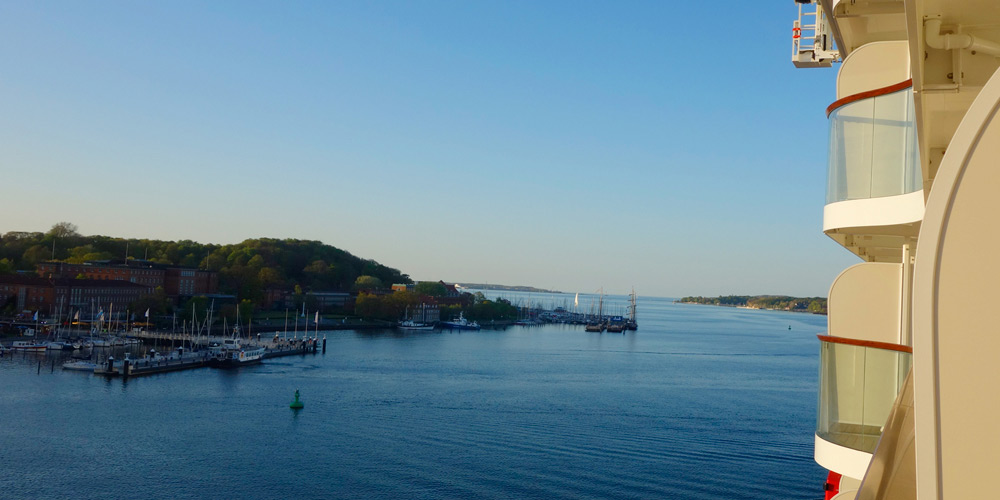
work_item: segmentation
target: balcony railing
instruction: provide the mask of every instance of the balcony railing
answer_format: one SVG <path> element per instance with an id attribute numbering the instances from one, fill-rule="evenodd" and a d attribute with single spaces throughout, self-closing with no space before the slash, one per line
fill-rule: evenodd
<path id="1" fill-rule="evenodd" d="M 820 343 L 820 381 L 819 404 L 816 435 L 825 440 L 844 447 L 868 453 L 873 453 L 892 405 L 903 384 L 911 363 L 912 348 L 901 345 L 819 335 Z"/>
<path id="2" fill-rule="evenodd" d="M 918 152 L 911 82 L 904 83 L 848 97 L 833 103 L 828 109 L 830 123 L 827 204 L 843 201 L 902 195 L 923 189 Z"/>

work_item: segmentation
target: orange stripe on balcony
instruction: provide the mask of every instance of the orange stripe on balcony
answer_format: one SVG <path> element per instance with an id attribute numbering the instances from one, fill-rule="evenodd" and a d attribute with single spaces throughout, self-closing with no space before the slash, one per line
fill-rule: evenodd
<path id="1" fill-rule="evenodd" d="M 816 336 L 822 342 L 843 344 L 881 349 L 908 353 L 912 353 L 912 347 L 903 345 L 882 342 L 854 339 L 820 334 Z"/>
<path id="2" fill-rule="evenodd" d="M 830 105 L 826 110 L 827 118 L 836 109 L 852 102 L 864 99 L 892 93 L 911 87 L 912 87 L 912 79 L 907 80 L 896 84 L 881 88 L 854 94 L 837 100 Z"/>

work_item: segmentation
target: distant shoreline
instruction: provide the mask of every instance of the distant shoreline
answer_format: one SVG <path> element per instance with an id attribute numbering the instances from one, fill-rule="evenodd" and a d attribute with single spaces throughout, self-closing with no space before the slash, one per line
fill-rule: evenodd
<path id="1" fill-rule="evenodd" d="M 813 313 L 807 310 L 797 309 L 793 310 L 776 308 L 760 308 L 722 304 L 709 304 L 693 302 L 684 302 L 679 300 L 675 300 L 672 302 L 687 305 L 698 305 L 718 307 L 725 307 L 742 309 L 784 312 L 801 313 L 808 313 L 827 316 L 827 312 L 821 312 Z"/>
<path id="2" fill-rule="evenodd" d="M 673 302 L 677 303 L 701 305 L 709 305 L 758 310 L 767 310 L 810 313 L 821 315 L 827 315 L 827 299 L 823 297 L 799 297 L 766 295 L 752 296 L 740 296 L 730 295 L 715 297 L 684 297 Z"/>
<path id="3" fill-rule="evenodd" d="M 533 287 L 527 286 L 489 285 L 491 284 L 465 283 L 456 283 L 459 287 L 483 290 L 500 291 L 526 292 L 533 293 L 544 293 L 563 294 L 564 292 L 552 290 L 541 289 Z"/>

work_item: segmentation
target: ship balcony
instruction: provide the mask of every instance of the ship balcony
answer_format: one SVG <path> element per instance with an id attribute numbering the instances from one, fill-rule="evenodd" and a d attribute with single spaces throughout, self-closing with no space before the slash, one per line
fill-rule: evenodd
<path id="1" fill-rule="evenodd" d="M 859 479 L 863 477 L 879 439 L 892 405 L 903 385 L 911 364 L 912 348 L 894 344 L 820 335 L 820 385 L 815 447 L 815 459 L 822 467 Z"/>
<path id="2" fill-rule="evenodd" d="M 884 261 L 876 254 L 880 251 L 898 258 L 898 249 L 906 240 L 917 235 L 924 208 L 921 167 L 919 162 L 911 82 L 906 82 L 846 97 L 832 104 L 828 110 L 830 122 L 827 193 L 824 211 L 824 231 L 841 244 L 870 261 Z"/>

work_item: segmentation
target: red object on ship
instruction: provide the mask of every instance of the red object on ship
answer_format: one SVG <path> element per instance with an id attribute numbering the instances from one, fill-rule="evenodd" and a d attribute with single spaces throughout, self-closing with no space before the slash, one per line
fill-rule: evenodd
<path id="1" fill-rule="evenodd" d="M 825 500 L 831 500 L 834 496 L 838 494 L 840 489 L 841 474 L 831 471 L 828 474 L 828 478 L 824 484 Z"/>

